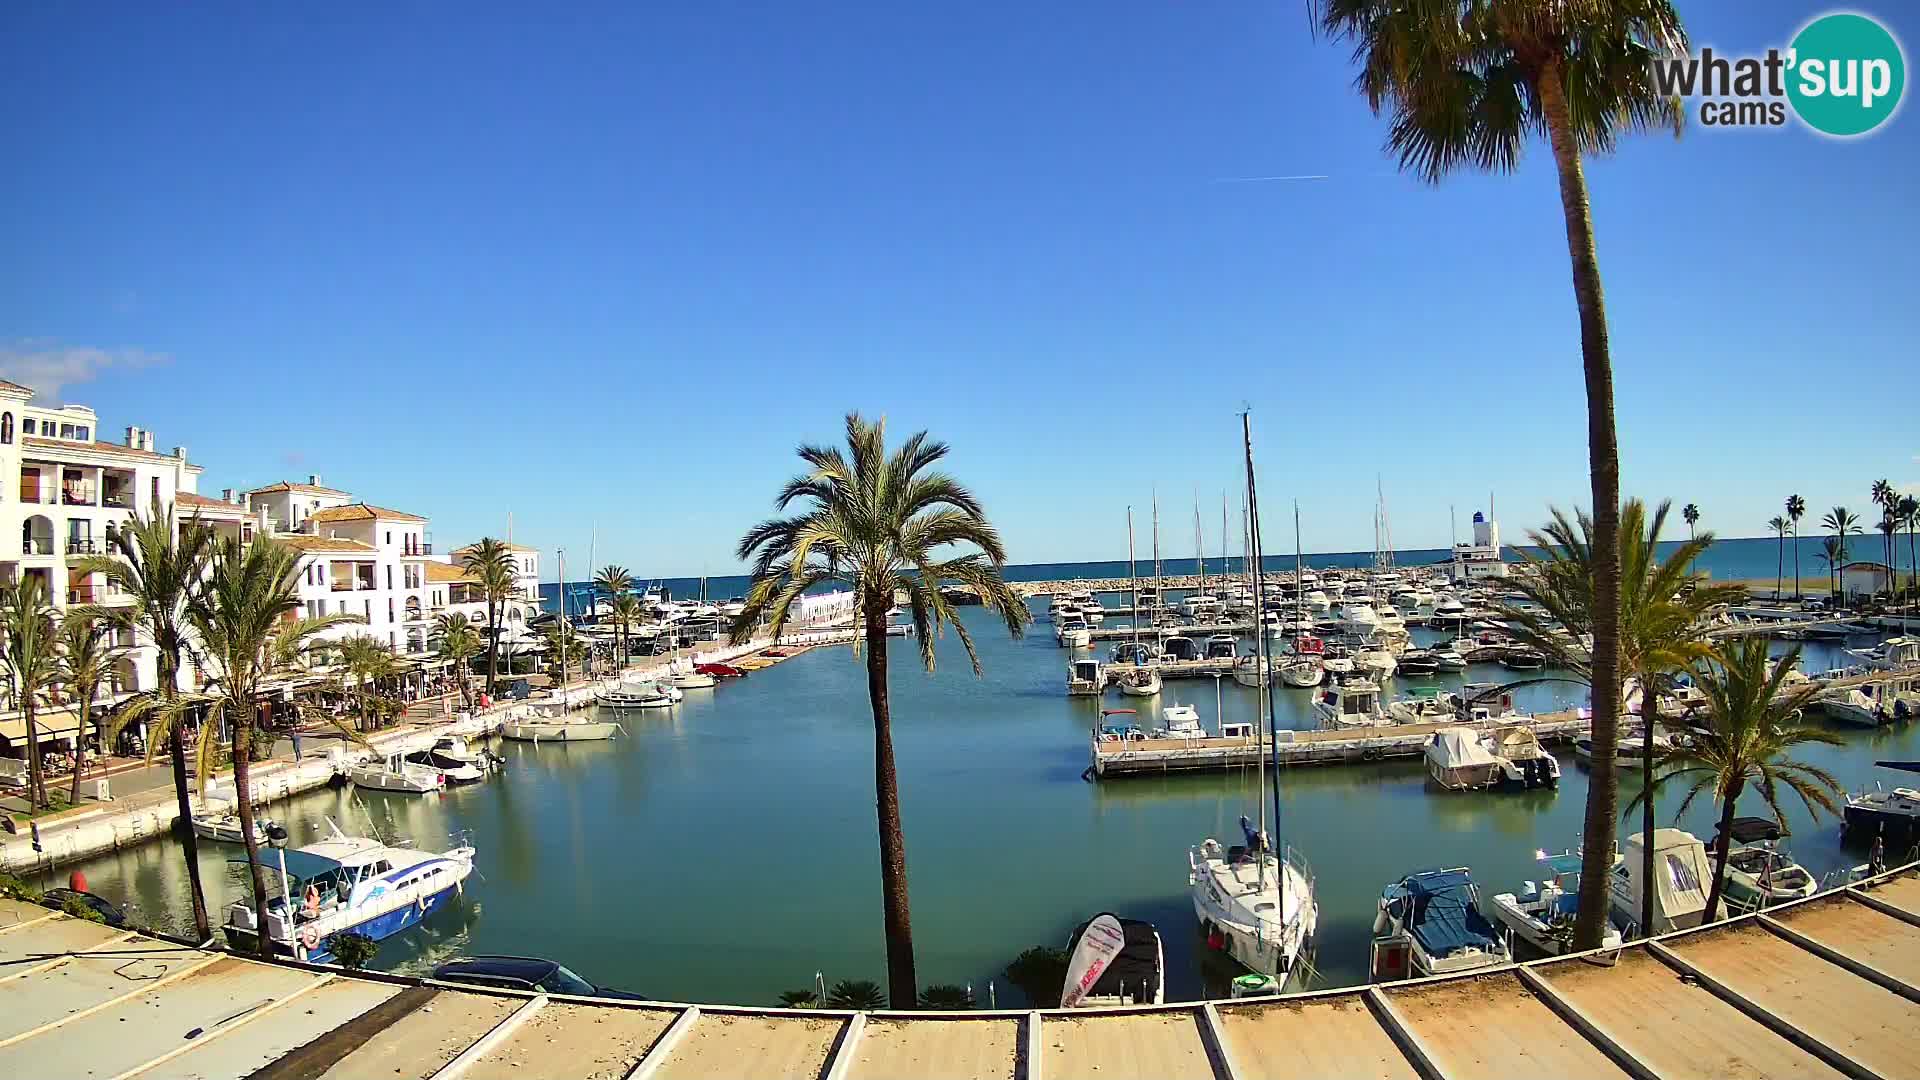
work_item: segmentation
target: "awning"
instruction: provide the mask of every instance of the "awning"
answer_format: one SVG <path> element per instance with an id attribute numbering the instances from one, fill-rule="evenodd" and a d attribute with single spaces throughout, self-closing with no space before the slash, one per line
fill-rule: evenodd
<path id="1" fill-rule="evenodd" d="M 35 729 L 40 741 L 71 738 L 79 729 L 78 714 L 74 711 L 62 711 L 50 713 L 35 713 Z M 0 720 L 0 735 L 11 742 L 22 743 L 26 741 L 26 725 L 23 717 L 16 715 Z"/>

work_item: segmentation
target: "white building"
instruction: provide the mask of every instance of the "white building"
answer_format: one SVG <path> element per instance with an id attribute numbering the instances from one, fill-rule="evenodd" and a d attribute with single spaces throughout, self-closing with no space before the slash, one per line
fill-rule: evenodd
<path id="1" fill-rule="evenodd" d="M 1510 570 L 1502 555 L 1497 522 L 1476 510 L 1472 520 L 1473 540 L 1469 543 L 1454 543 L 1452 550 L 1451 578 L 1456 584 L 1490 578 L 1505 578 Z"/>
<path id="2" fill-rule="evenodd" d="M 353 500 L 348 493 L 320 486 L 317 474 L 305 484 L 281 483 L 247 492 L 247 504 L 268 534 L 302 552 L 298 589 L 305 615 L 315 617 L 343 614 L 358 617 L 363 623 L 342 625 L 321 633 L 319 642 L 363 635 L 384 643 L 398 656 L 425 656 L 431 619 L 426 564 L 432 560 L 428 518 Z"/>

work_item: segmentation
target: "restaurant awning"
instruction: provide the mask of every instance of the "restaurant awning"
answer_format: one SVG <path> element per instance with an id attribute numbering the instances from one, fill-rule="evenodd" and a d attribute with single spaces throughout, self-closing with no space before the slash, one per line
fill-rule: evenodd
<path id="1" fill-rule="evenodd" d="M 63 710 L 58 712 L 35 714 L 35 729 L 40 741 L 71 738 L 80 727 L 77 711 Z M 0 719 L 0 735 L 11 742 L 22 743 L 26 741 L 26 726 L 24 718 L 17 714 Z"/>

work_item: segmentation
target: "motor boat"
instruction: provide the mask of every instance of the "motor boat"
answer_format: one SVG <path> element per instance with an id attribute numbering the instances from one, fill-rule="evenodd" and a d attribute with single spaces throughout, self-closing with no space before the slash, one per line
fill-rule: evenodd
<path id="1" fill-rule="evenodd" d="M 1201 593 L 1189 595 L 1181 600 L 1180 609 L 1191 618 L 1197 621 L 1203 617 L 1217 614 L 1222 606 L 1221 600 L 1213 595 Z"/>
<path id="2" fill-rule="evenodd" d="M 1321 665 L 1326 675 L 1338 681 L 1354 674 L 1356 666 L 1350 654 L 1344 647 L 1336 645 L 1326 645 L 1321 658 Z"/>
<path id="3" fill-rule="evenodd" d="M 1729 833 L 1729 849 L 1723 895 L 1729 914 L 1741 914 L 1812 895 L 1819 885 L 1809 872 L 1789 858 L 1778 844 L 1783 834 L 1777 822 L 1767 818 L 1741 817 L 1733 819 Z M 1716 832 L 1714 848 L 1719 839 Z"/>
<path id="4" fill-rule="evenodd" d="M 1162 690 L 1162 679 L 1156 668 L 1145 666 L 1124 668 L 1116 680 L 1123 695 L 1141 697 L 1156 695 Z"/>
<path id="5" fill-rule="evenodd" d="M 1306 955 L 1316 932 L 1318 911 L 1313 879 L 1304 861 L 1290 846 L 1282 856 L 1270 850 L 1271 845 L 1242 817 L 1242 827 L 1248 843 L 1225 848 L 1212 837 L 1189 851 L 1189 891 L 1206 943 L 1253 972 L 1273 977 L 1276 992 L 1304 973 Z"/>
<path id="6" fill-rule="evenodd" d="M 1371 605 L 1363 600 L 1342 603 L 1342 616 L 1339 627 L 1354 640 L 1363 644 L 1372 644 L 1380 638 L 1382 628 L 1380 615 Z"/>
<path id="7" fill-rule="evenodd" d="M 240 844 L 246 843 L 237 809 L 231 804 L 212 804 L 193 814 L 191 820 L 192 831 L 199 837 L 218 842 Z M 256 845 L 264 845 L 268 832 L 280 826 L 271 818 L 256 813 L 253 820 Z"/>
<path id="8" fill-rule="evenodd" d="M 1469 666 L 1469 661 L 1449 643 L 1428 651 L 1437 672 L 1457 673 L 1465 671 Z"/>
<path id="9" fill-rule="evenodd" d="M 1644 735 L 1622 735 L 1617 739 L 1614 760 L 1616 770 L 1641 770 L 1644 766 Z M 1593 760 L 1593 745 L 1590 737 L 1583 737 L 1575 741 L 1575 753 L 1580 760 L 1591 764 Z M 1656 733 L 1653 737 L 1653 751 L 1656 758 L 1672 749 L 1674 743 L 1668 736 Z"/>
<path id="10" fill-rule="evenodd" d="M 1401 654 L 1397 659 L 1397 674 L 1413 677 L 1433 677 L 1441 671 L 1439 662 L 1433 653 L 1427 650 L 1415 649 Z"/>
<path id="11" fill-rule="evenodd" d="M 662 708 L 674 705 L 680 698 L 676 696 L 678 688 L 671 688 L 650 680 L 641 681 L 623 680 L 613 689 L 599 693 L 596 697 L 596 704 L 613 709 L 635 709 Z"/>
<path id="12" fill-rule="evenodd" d="M 1392 604 L 1376 607 L 1374 613 L 1378 623 L 1378 636 L 1384 640 L 1404 640 L 1407 635 L 1407 625 L 1404 617 Z"/>
<path id="13" fill-rule="evenodd" d="M 710 688 L 716 685 L 717 679 L 715 675 L 699 671 L 690 658 L 683 657 L 672 662 L 669 666 L 667 680 L 671 685 L 682 690 Z"/>
<path id="14" fill-rule="evenodd" d="M 1389 649 L 1378 647 L 1369 647 L 1353 652 L 1352 659 L 1357 668 L 1376 681 L 1392 677 L 1398 669 L 1398 661 Z"/>
<path id="15" fill-rule="evenodd" d="M 695 670 L 701 673 L 711 675 L 717 678 L 734 678 L 743 677 L 748 674 L 747 670 L 725 663 L 704 663 L 696 665 Z"/>
<path id="16" fill-rule="evenodd" d="M 1870 667 L 1881 670 L 1895 670 L 1920 663 L 1920 637 L 1903 635 L 1890 638 L 1875 648 L 1860 650 L 1851 649 L 1845 650 L 1852 656 L 1864 662 Z"/>
<path id="17" fill-rule="evenodd" d="M 1374 980 L 1452 974 L 1505 964 L 1511 959 L 1508 946 L 1492 922 L 1479 910 L 1480 894 L 1465 867 L 1412 874 L 1385 888 L 1379 900 L 1372 945 L 1371 973 Z"/>
<path id="18" fill-rule="evenodd" d="M 499 771 L 503 766 L 501 759 L 486 748 L 472 744 L 464 736 L 448 734 L 440 736 L 429 749 L 438 759 L 452 763 L 469 764 L 485 773 Z"/>
<path id="19" fill-rule="evenodd" d="M 1114 644 L 1108 662 L 1110 669 L 1128 665 L 1141 666 L 1149 664 L 1156 658 L 1151 647 L 1144 643 L 1136 641 L 1125 641 Z"/>
<path id="20" fill-rule="evenodd" d="M 1223 659 L 1238 660 L 1238 640 L 1233 634 L 1223 634 L 1210 635 L 1206 641 L 1206 658 L 1212 660 Z"/>
<path id="21" fill-rule="evenodd" d="M 388 845 L 374 839 L 346 836 L 329 820 L 332 837 L 309 846 L 260 852 L 260 867 L 280 877 L 279 894 L 269 900 L 264 931 L 274 952 L 318 965 L 333 962 L 333 935 L 349 930 L 378 942 L 416 926 L 452 900 L 472 871 L 475 852 L 471 846 L 458 846 L 442 853 Z M 262 931 L 251 896 L 233 902 L 223 927 L 230 949 L 245 956 L 256 952 Z"/>
<path id="22" fill-rule="evenodd" d="M 1515 671 L 1535 671 L 1543 669 L 1546 664 L 1546 655 L 1539 650 L 1523 646 L 1514 646 L 1504 650 L 1500 660 L 1502 666 Z"/>
<path id="23" fill-rule="evenodd" d="M 1162 640 L 1160 646 L 1160 658 L 1164 661 L 1186 661 L 1202 659 L 1202 655 L 1199 648 L 1191 638 L 1181 635 L 1169 635 Z"/>
<path id="24" fill-rule="evenodd" d="M 1500 776 L 1502 762 L 1491 750 L 1476 729 L 1454 727 L 1437 731 L 1428 740 L 1424 753 L 1430 779 L 1442 789 L 1451 791 L 1476 790 L 1491 787 Z"/>
<path id="25" fill-rule="evenodd" d="M 1069 666 L 1067 685 L 1068 696 L 1100 696 L 1104 691 L 1107 684 L 1106 666 L 1096 659 L 1076 659 Z"/>
<path id="26" fill-rule="evenodd" d="M 503 723 L 501 733 L 504 738 L 535 743 L 550 742 L 604 741 L 623 731 L 618 722 L 589 720 L 584 717 L 577 719 L 569 715 L 545 712 Z"/>
<path id="27" fill-rule="evenodd" d="M 348 779 L 358 788 L 398 793 L 419 794 L 436 793 L 444 789 L 447 778 L 439 769 L 408 761 L 402 754 L 393 754 L 384 758 L 351 766 L 347 773 Z"/>
<path id="28" fill-rule="evenodd" d="M 1106 614 L 1104 607 L 1099 601 L 1088 594 L 1078 606 L 1082 617 L 1091 626 L 1101 625 L 1105 620 Z"/>
<path id="29" fill-rule="evenodd" d="M 1134 709 L 1102 709 L 1102 724 L 1096 735 L 1097 741 L 1109 743 L 1125 743 L 1145 741 L 1149 738 L 1148 734 L 1135 723 L 1107 723 L 1108 718 L 1120 716 L 1133 717 L 1137 715 Z"/>
<path id="30" fill-rule="evenodd" d="M 1844 690 L 1828 691 L 1815 700 L 1827 717 L 1841 723 L 1857 727 L 1872 728 L 1880 726 L 1882 717 L 1874 699 L 1855 686 Z"/>
<path id="31" fill-rule="evenodd" d="M 1323 612 L 1329 611 L 1332 606 L 1332 602 L 1327 593 L 1321 589 L 1315 588 L 1305 594 L 1304 601 L 1307 607 L 1314 611 Z"/>
<path id="32" fill-rule="evenodd" d="M 1452 697 L 1439 687 L 1413 687 L 1405 697 L 1387 704 L 1387 713 L 1396 723 L 1405 724 L 1450 722 L 1455 720 L 1456 707 Z"/>
<path id="33" fill-rule="evenodd" d="M 1570 951 L 1574 925 L 1578 911 L 1578 881 L 1582 868 L 1582 857 L 1577 851 L 1551 855 L 1543 851 L 1536 851 L 1543 879 L 1539 882 L 1525 881 L 1519 893 L 1502 893 L 1491 897 L 1491 912 L 1494 920 L 1512 932 L 1516 939 L 1525 942 L 1544 955 L 1553 956 Z M 1620 930 L 1609 921 L 1603 933 L 1602 949 L 1618 949 L 1623 944 Z"/>
<path id="34" fill-rule="evenodd" d="M 1704 845 L 1698 838 L 1682 830 L 1665 828 L 1654 831 L 1655 909 L 1650 918 L 1642 918 L 1642 876 L 1646 834 L 1642 832 L 1627 836 L 1609 875 L 1609 893 L 1613 917 L 1629 927 L 1642 928 L 1642 936 L 1690 928 L 1701 924 L 1712 879 L 1712 868 Z"/>
<path id="35" fill-rule="evenodd" d="M 1843 812 L 1843 841 L 1865 845 L 1877 838 L 1883 839 L 1891 851 L 1904 852 L 1909 844 L 1920 840 L 1920 790 L 1902 787 L 1883 789 L 1876 783 L 1874 790 L 1847 794 Z"/>
<path id="36" fill-rule="evenodd" d="M 1157 738 L 1186 739 L 1204 738 L 1207 734 L 1197 710 L 1193 705 L 1177 704 L 1164 707 L 1162 711 L 1163 726 L 1153 734 Z"/>
<path id="37" fill-rule="evenodd" d="M 1501 763 L 1495 786 L 1503 790 L 1528 790 L 1540 788 L 1557 788 L 1561 773 L 1559 761 L 1542 746 L 1534 729 L 1529 724 L 1510 724 L 1482 734 L 1483 741 L 1491 752 Z"/>
<path id="38" fill-rule="evenodd" d="M 1468 617 L 1468 608 L 1453 595 L 1449 593 L 1436 596 L 1429 620 L 1443 619 L 1449 621 L 1464 620 Z"/>
<path id="39" fill-rule="evenodd" d="M 405 762 L 436 771 L 440 774 L 444 787 L 479 782 L 488 773 L 475 762 L 459 760 L 438 754 L 430 748 L 411 752 L 405 755 Z"/>
<path id="40" fill-rule="evenodd" d="M 1391 725 L 1393 721 L 1380 706 L 1380 687 L 1375 683 L 1360 678 L 1332 684 L 1321 690 L 1314 703 L 1314 709 L 1322 729 L 1366 728 Z"/>
<path id="41" fill-rule="evenodd" d="M 1498 720 L 1531 721 L 1531 717 L 1520 713 L 1515 709 L 1513 693 L 1499 684 L 1488 682 L 1467 682 L 1455 694 L 1460 720 L 1475 723 Z"/>
<path id="42" fill-rule="evenodd" d="M 1056 641 L 1062 648 L 1089 648 L 1092 641 L 1092 630 L 1084 618 L 1076 610 L 1071 614 L 1065 615 L 1056 621 Z"/>
<path id="43" fill-rule="evenodd" d="M 1156 1005 L 1165 1003 L 1165 964 L 1162 940 L 1150 922 L 1122 918 L 1112 913 L 1103 913 L 1077 927 L 1069 937 L 1067 947 L 1069 961 L 1061 998 L 1062 1008 L 1086 1008 L 1131 1005 Z"/>

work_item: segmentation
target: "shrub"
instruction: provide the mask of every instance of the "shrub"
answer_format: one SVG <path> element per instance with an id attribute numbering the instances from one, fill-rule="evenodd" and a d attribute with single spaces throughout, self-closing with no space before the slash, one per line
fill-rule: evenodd
<path id="1" fill-rule="evenodd" d="M 966 1010 L 975 1008 L 974 995 L 969 987 L 951 984 L 933 984 L 922 990 L 919 996 L 919 1007 L 932 1010 Z"/>
<path id="2" fill-rule="evenodd" d="M 378 943 L 365 935 L 351 931 L 340 931 L 330 936 L 328 940 L 329 950 L 339 965 L 349 970 L 361 970 L 378 952 Z"/>
<path id="3" fill-rule="evenodd" d="M 1063 985 L 1071 957 L 1066 950 L 1045 946 L 1035 946 L 1023 952 L 1004 970 L 1010 982 L 1021 990 L 1034 1008 L 1059 1008 Z"/>
<path id="4" fill-rule="evenodd" d="M 869 1010 L 885 1008 L 887 1004 L 886 994 L 878 983 L 868 980 L 841 980 L 833 985 L 828 994 L 826 1006 L 833 1009 Z"/>

